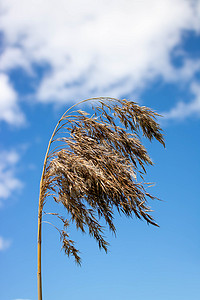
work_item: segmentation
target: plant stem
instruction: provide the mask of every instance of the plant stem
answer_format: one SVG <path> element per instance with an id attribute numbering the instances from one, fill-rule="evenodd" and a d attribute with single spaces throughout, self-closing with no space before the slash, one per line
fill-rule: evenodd
<path id="1" fill-rule="evenodd" d="M 41 246 L 42 226 L 42 215 L 44 200 L 43 188 L 43 184 L 47 162 L 48 155 L 49 151 L 53 138 L 60 123 L 63 117 L 63 115 L 57 124 L 49 141 L 45 157 L 44 161 L 42 174 L 40 184 L 39 206 L 38 211 L 38 241 L 37 254 L 38 252 L 37 269 L 38 267 L 37 273 L 38 293 L 38 300 L 42 300 L 42 285 L 41 266 Z"/>
<path id="2" fill-rule="evenodd" d="M 41 266 L 41 250 L 42 222 L 42 214 L 44 202 L 45 194 L 44 196 L 43 187 L 44 181 L 46 168 L 48 157 L 49 152 L 51 144 L 56 133 L 59 125 L 69 111 L 74 107 L 82 103 L 87 102 L 92 100 L 96 101 L 97 100 L 109 100 L 107 101 L 114 100 L 118 100 L 114 98 L 105 97 L 101 97 L 99 98 L 92 98 L 81 101 L 80 102 L 75 104 L 68 109 L 62 116 L 58 122 L 55 128 L 49 141 L 44 161 L 42 174 L 40 184 L 39 209 L 38 207 L 38 245 L 37 249 L 38 257 L 37 264 L 38 264 L 37 268 L 38 268 L 37 272 L 38 292 L 38 300 L 42 300 L 42 285 Z"/>
<path id="3" fill-rule="evenodd" d="M 38 269 L 37 273 L 38 289 L 38 300 L 42 300 L 42 286 L 41 269 L 41 234 L 42 226 L 42 209 L 41 200 L 40 198 L 39 204 L 38 221 Z"/>

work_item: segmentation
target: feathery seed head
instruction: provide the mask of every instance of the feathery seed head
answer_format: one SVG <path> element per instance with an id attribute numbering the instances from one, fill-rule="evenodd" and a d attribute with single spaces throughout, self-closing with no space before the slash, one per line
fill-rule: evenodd
<path id="1" fill-rule="evenodd" d="M 113 221 L 114 208 L 129 217 L 135 216 L 140 219 L 144 219 L 148 223 L 158 226 L 151 215 L 151 210 L 147 204 L 147 198 L 154 199 L 155 197 L 146 192 L 144 183 L 138 182 L 136 178 L 137 173 L 141 174 L 146 171 L 145 166 L 152 163 L 146 149 L 141 143 L 139 136 L 140 132 L 151 141 L 154 137 L 165 147 L 162 131 L 159 125 L 156 121 L 158 114 L 145 107 L 141 107 L 133 102 L 125 100 L 99 98 L 98 105 L 93 107 L 94 115 L 91 116 L 86 112 L 79 110 L 74 114 L 65 115 L 61 118 L 55 131 L 52 137 L 54 140 L 50 143 L 58 142 L 59 146 L 48 153 L 48 159 L 45 167 L 41 194 L 43 198 L 43 203 L 48 195 L 53 193 L 54 200 L 63 204 L 77 228 L 84 232 L 88 228 L 89 232 L 96 240 L 101 248 L 107 251 L 108 244 L 105 240 L 103 234 L 103 228 L 99 222 L 102 217 L 106 222 L 111 231 L 115 233 L 115 227 Z M 64 250 L 67 255 L 73 255 L 77 263 L 80 263 L 79 253 L 74 244 L 65 230 L 68 226 L 69 222 L 59 216 L 64 225 L 64 229 L 60 232 Z M 59 137 L 60 130 L 66 130 L 67 135 Z"/>

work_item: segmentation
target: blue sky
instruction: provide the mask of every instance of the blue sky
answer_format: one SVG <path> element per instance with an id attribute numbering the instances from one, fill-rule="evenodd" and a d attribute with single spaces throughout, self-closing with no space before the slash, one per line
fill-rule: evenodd
<path id="1" fill-rule="evenodd" d="M 110 245 L 108 254 L 99 251 L 96 242 L 79 232 L 71 225 L 70 232 L 82 254 L 82 268 L 78 267 L 60 251 L 61 247 L 57 231 L 45 223 L 43 227 L 42 255 L 43 261 L 43 286 L 44 298 L 49 300 L 82 299 L 102 300 L 113 299 L 186 300 L 199 298 L 200 265 L 199 212 L 200 142 L 199 138 L 200 116 L 200 1 L 173 0 L 129 1 L 53 0 L 49 1 L 29 0 L 1 0 L 0 48 L 0 233 L 0 300 L 37 300 L 37 294 L 37 248 L 37 217 L 39 184 L 44 156 L 49 138 L 58 119 L 69 106 L 88 97 L 106 96 L 130 99 L 155 110 L 164 116 L 160 121 L 165 134 L 166 150 L 157 143 L 144 142 L 155 164 L 149 168 L 145 180 L 156 183 L 150 192 L 164 201 L 152 201 L 153 214 L 161 228 L 155 228 L 133 218 L 132 220 L 116 215 L 117 238 L 106 232 Z M 46 210 L 62 210 L 49 199 Z M 84 110 L 90 110 L 89 106 L 83 105 Z"/>

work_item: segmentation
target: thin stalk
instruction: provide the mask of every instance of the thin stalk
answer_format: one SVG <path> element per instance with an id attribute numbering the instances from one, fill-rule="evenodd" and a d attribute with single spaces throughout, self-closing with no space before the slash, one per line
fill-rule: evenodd
<path id="1" fill-rule="evenodd" d="M 38 251 L 38 263 L 37 261 L 38 265 L 37 278 L 38 284 L 38 300 L 42 300 L 42 285 L 41 268 L 41 234 L 42 226 L 41 228 L 42 222 L 42 215 L 39 211 L 38 218 L 38 249 L 37 247 Z M 39 205 L 39 210 L 40 208 L 40 203 Z M 40 200 L 39 202 L 41 202 Z"/>
<path id="2" fill-rule="evenodd" d="M 41 264 L 41 252 L 42 232 L 42 214 L 44 202 L 43 187 L 44 180 L 46 167 L 48 158 L 48 156 L 51 144 L 56 133 L 59 125 L 65 116 L 69 111 L 70 110 L 77 105 L 92 100 L 101 100 L 101 98 L 90 98 L 92 99 L 87 99 L 75 104 L 66 111 L 62 116 L 58 122 L 55 128 L 49 141 L 44 161 L 42 174 L 40 184 L 39 206 L 38 211 L 38 242 L 37 251 L 38 257 L 37 264 L 38 264 L 37 268 L 38 268 L 37 272 L 38 292 L 38 300 L 42 300 L 42 283 Z M 111 100 L 111 98 L 109 98 L 103 97 L 103 99 Z"/>
<path id="3" fill-rule="evenodd" d="M 41 266 L 41 244 L 42 238 L 41 240 L 42 232 L 42 213 L 44 201 L 43 192 L 42 194 L 43 186 L 43 181 L 44 179 L 47 162 L 48 155 L 52 140 L 61 121 L 64 115 L 63 115 L 57 124 L 49 141 L 45 157 L 44 161 L 42 174 L 40 184 L 39 206 L 38 211 L 38 269 L 37 273 L 38 291 L 38 300 L 42 300 L 42 285 Z"/>

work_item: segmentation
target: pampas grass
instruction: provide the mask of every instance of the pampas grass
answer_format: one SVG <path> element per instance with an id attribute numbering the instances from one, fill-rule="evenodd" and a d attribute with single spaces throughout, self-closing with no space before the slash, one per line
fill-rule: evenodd
<path id="1" fill-rule="evenodd" d="M 143 219 L 149 224 L 158 226 L 151 215 L 152 210 L 148 205 L 148 199 L 155 199 L 155 197 L 148 193 L 143 178 L 147 165 L 153 164 L 145 148 L 142 144 L 139 135 L 141 134 L 151 141 L 155 138 L 165 147 L 162 131 L 156 120 L 157 114 L 148 108 L 131 101 L 108 98 L 95 98 L 95 103 L 92 116 L 81 110 L 73 111 L 71 107 L 60 119 L 49 142 L 42 173 L 40 188 L 38 227 L 38 255 L 39 259 L 38 280 L 41 280 L 41 225 L 43 207 L 48 197 L 52 196 L 55 201 L 62 204 L 66 209 L 70 218 L 66 219 L 56 213 L 52 213 L 63 222 L 63 229 L 59 229 L 63 249 L 68 256 L 73 256 L 79 265 L 81 262 L 79 252 L 74 243 L 69 236 L 67 229 L 71 222 L 75 224 L 77 228 L 83 232 L 88 232 L 97 242 L 99 247 L 107 252 L 108 244 L 104 237 L 104 231 L 100 221 L 104 219 L 109 229 L 115 233 L 114 217 L 114 210 L 129 217 L 135 216 L 139 219 Z M 41 288 L 41 281 L 38 288 L 38 293 Z"/>

